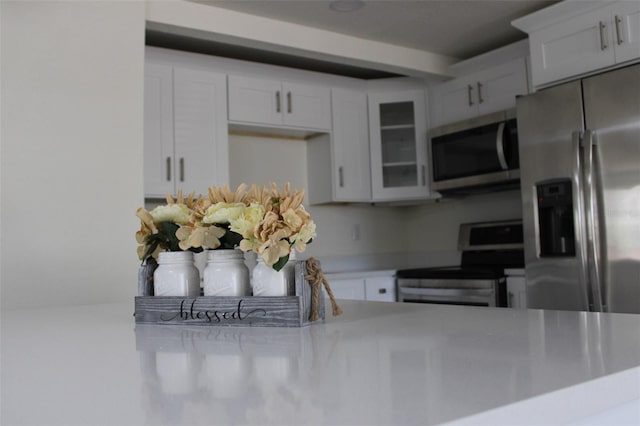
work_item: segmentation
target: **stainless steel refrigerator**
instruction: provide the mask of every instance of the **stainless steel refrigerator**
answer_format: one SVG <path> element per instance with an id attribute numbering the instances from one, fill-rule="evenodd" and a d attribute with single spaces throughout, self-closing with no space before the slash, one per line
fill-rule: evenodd
<path id="1" fill-rule="evenodd" d="M 528 308 L 535 308 L 630 313 L 640 313 L 640 65 L 635 65 L 546 89 L 517 99 L 517 111 L 520 157 Z"/>

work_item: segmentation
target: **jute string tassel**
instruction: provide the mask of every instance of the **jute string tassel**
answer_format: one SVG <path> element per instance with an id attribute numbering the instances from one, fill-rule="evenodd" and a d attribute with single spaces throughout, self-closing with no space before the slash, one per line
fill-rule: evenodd
<path id="1" fill-rule="evenodd" d="M 305 279 L 309 282 L 312 287 L 312 298 L 311 311 L 309 319 L 311 321 L 316 321 L 318 318 L 318 300 L 319 302 L 321 284 L 323 284 L 329 296 L 332 306 L 333 317 L 342 314 L 342 309 L 338 306 L 329 284 L 324 276 L 319 264 L 315 258 L 311 257 L 306 262 L 307 275 L 305 275 Z"/>

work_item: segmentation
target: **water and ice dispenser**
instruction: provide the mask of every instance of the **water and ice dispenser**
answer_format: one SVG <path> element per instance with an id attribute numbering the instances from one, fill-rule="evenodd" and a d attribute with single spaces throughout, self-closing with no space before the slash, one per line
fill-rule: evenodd
<path id="1" fill-rule="evenodd" d="M 574 212 L 571 179 L 565 179 L 536 184 L 537 198 L 540 257 L 570 257 L 575 256 L 575 249 Z"/>

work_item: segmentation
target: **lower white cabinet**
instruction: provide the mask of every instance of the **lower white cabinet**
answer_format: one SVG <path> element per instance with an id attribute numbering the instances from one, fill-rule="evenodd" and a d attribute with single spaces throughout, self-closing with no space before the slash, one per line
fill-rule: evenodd
<path id="1" fill-rule="evenodd" d="M 394 302 L 396 301 L 395 288 L 395 277 L 386 277 L 377 277 L 365 278 L 364 282 L 365 292 L 365 299 L 371 301 L 377 301 Z"/>
<path id="2" fill-rule="evenodd" d="M 521 309 L 527 309 L 526 281 L 524 276 L 507 276 L 507 297 L 508 307 L 512 308 Z"/>
<path id="3" fill-rule="evenodd" d="M 364 279 L 342 279 L 338 280 L 334 279 L 328 279 L 332 292 L 337 299 L 362 300 L 366 300 L 366 297 L 364 283 Z M 324 296 L 328 296 L 326 292 Z"/>
<path id="4" fill-rule="evenodd" d="M 374 276 L 358 278 L 332 278 L 327 273 L 327 279 L 336 298 L 340 299 L 358 300 L 396 302 L 395 281 L 395 276 Z"/>

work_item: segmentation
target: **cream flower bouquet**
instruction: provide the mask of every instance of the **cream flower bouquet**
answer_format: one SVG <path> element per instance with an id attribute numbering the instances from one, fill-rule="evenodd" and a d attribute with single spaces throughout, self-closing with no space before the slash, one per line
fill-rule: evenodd
<path id="1" fill-rule="evenodd" d="M 187 251 L 199 252 L 205 249 L 232 249 L 238 247 L 244 252 L 253 251 L 263 258 L 266 265 L 278 271 L 286 264 L 292 249 L 302 253 L 316 235 L 316 227 L 311 217 L 302 204 L 304 197 L 304 191 L 290 189 L 290 184 L 286 184 L 281 193 L 276 184 L 272 183 L 270 187 L 261 187 L 254 185 L 250 188 L 245 184 L 240 185 L 234 193 L 226 185 L 220 188 L 210 186 L 207 197 L 200 196 L 196 198 L 193 193 L 184 198 L 180 191 L 176 200 L 167 195 L 167 205 L 157 207 L 149 212 L 140 207 L 136 214 L 141 221 L 141 229 L 135 234 L 139 244 L 138 255 L 143 262 L 152 257 L 156 258 L 160 251 Z"/>

